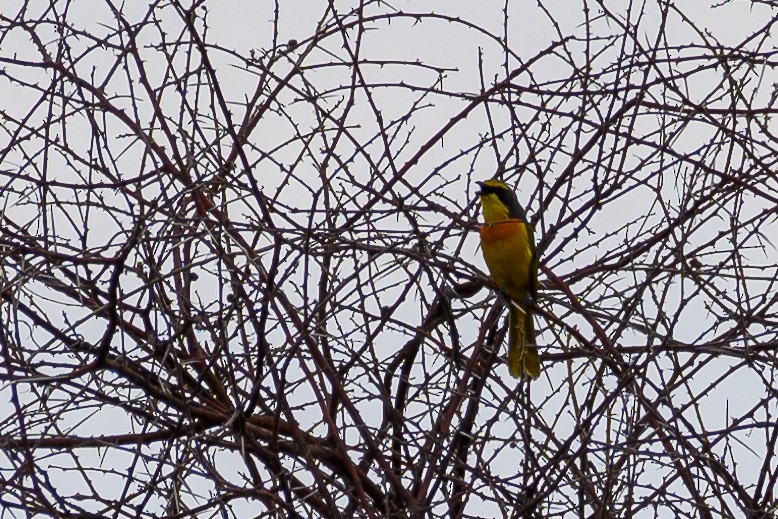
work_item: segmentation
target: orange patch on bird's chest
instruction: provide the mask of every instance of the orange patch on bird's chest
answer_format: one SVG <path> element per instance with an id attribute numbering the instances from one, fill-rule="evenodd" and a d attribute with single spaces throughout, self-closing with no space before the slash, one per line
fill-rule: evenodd
<path id="1" fill-rule="evenodd" d="M 483 225 L 480 230 L 482 244 L 492 244 L 501 242 L 519 240 L 527 243 L 527 234 L 525 224 L 518 220 L 506 220 L 506 221 L 493 224 Z"/>
<path id="2" fill-rule="evenodd" d="M 507 221 L 484 225 L 480 228 L 482 251 L 493 281 L 505 289 L 515 297 L 522 297 L 530 285 L 530 266 L 532 255 L 526 224 L 518 220 L 507 220 Z"/>

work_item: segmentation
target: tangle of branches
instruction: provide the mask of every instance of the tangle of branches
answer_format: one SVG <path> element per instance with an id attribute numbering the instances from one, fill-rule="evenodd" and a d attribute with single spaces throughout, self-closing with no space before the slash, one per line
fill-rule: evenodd
<path id="1" fill-rule="evenodd" d="M 13 0 L 0 14 L 0 516 L 113 517 L 773 517 L 778 476 L 776 231 L 778 136 L 773 120 L 778 93 L 777 9 L 766 2 L 582 1 L 576 2 L 385 2 L 381 0 L 257 2 Z M 505 310 L 478 251 L 477 181 L 496 176 L 515 187 L 536 231 L 542 283 L 536 310 L 543 370 L 537 381 L 511 379 L 505 365 Z"/>

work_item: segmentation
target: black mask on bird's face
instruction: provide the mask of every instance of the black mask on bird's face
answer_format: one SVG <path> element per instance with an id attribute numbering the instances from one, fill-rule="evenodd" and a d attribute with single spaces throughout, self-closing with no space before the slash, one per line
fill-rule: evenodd
<path id="1" fill-rule="evenodd" d="M 479 195 L 484 203 L 484 198 L 490 195 L 496 196 L 503 205 L 507 208 L 509 217 L 519 219 L 526 222 L 527 220 L 526 214 L 519 202 L 515 192 L 511 189 L 502 181 L 495 179 L 491 179 L 487 181 L 477 182 L 480 188 Z"/>

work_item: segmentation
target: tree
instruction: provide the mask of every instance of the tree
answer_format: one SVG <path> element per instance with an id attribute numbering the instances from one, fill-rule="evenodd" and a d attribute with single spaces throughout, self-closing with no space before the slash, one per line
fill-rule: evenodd
<path id="1" fill-rule="evenodd" d="M 235 4 L 152 0 L 147 3 L 20 2 L 0 13 L 1 112 L 0 294 L 3 410 L 0 414 L 0 506 L 13 516 L 268 517 L 492 516 L 515 517 L 770 517 L 776 507 L 776 254 L 776 140 L 772 118 L 776 96 L 775 7 L 767 3 L 699 5 L 667 2 L 495 3 L 414 3 L 412 11 L 380 1 Z M 544 370 L 537 382 L 511 380 L 504 364 L 504 304 L 487 275 L 478 248 L 476 182 L 496 175 L 515 186 L 536 230 L 543 287 L 535 304 Z"/>

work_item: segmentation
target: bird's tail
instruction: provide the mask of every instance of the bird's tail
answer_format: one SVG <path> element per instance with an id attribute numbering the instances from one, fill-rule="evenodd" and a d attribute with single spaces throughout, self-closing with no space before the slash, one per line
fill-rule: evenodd
<path id="1" fill-rule="evenodd" d="M 531 311 L 525 308 L 519 308 L 512 302 L 509 306 L 509 340 L 508 363 L 511 375 L 516 378 L 520 378 L 525 373 L 532 379 L 538 378 L 540 373 L 540 360 L 536 342 L 533 317 Z"/>

